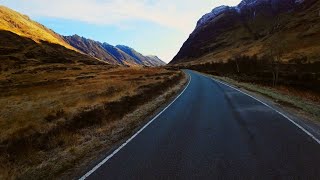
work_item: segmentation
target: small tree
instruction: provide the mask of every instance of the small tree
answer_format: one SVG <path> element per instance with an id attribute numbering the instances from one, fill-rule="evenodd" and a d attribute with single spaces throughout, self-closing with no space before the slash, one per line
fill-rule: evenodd
<path id="1" fill-rule="evenodd" d="M 235 62 L 236 68 L 237 73 L 240 74 L 240 64 L 239 66 L 240 62 L 239 62 L 241 57 L 241 53 L 235 53 L 233 56 L 233 61 Z"/>
<path id="2" fill-rule="evenodd" d="M 275 41 L 273 41 L 268 45 L 269 49 L 269 54 L 268 52 L 271 61 L 271 65 L 272 75 L 273 76 L 272 80 L 272 84 L 273 86 L 277 86 L 279 78 L 280 65 L 283 59 L 283 55 L 285 54 L 287 48 L 287 44 L 289 44 L 285 41 L 282 41 L 280 38 Z"/>

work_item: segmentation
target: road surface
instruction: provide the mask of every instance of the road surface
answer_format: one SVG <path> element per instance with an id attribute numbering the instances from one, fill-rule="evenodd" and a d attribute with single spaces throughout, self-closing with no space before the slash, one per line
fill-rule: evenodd
<path id="1" fill-rule="evenodd" d="M 305 178 L 320 178 L 320 146 L 318 142 L 287 119 L 272 109 L 252 98 L 227 86 L 192 71 L 186 71 L 191 77 L 190 83 L 181 96 L 147 126 L 126 144 L 111 155 L 87 174 L 87 179 L 119 179 L 123 180 L 134 179 L 237 179 L 253 179 L 290 178 L 294 177 Z"/>

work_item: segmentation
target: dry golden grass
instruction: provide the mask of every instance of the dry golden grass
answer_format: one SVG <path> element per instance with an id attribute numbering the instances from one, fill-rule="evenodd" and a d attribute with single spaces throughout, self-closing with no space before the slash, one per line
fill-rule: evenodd
<path id="1" fill-rule="evenodd" d="M 156 68 L 123 68 L 110 65 L 74 51 L 58 34 L 31 20 L 27 17 L 5 7 L 0 6 L 0 93 L 0 179 L 53 179 L 80 164 L 85 165 L 98 156 L 101 152 L 109 149 L 131 133 L 144 122 L 145 118 L 154 112 L 160 105 L 164 103 L 180 89 L 186 79 L 182 72 Z"/>
<path id="2" fill-rule="evenodd" d="M 29 38 L 37 42 L 46 41 L 50 43 L 58 44 L 63 46 L 69 49 L 75 50 L 74 48 L 67 43 L 57 34 L 51 30 L 40 24 L 32 20 L 27 16 L 19 13 L 4 6 L 0 6 L 0 30 L 4 30 L 12 32 L 21 36 Z"/>
<path id="3" fill-rule="evenodd" d="M 183 79 L 181 72 L 155 68 L 111 68 L 105 65 L 95 65 L 57 64 L 55 65 L 42 65 L 18 70 L 2 72 L 0 76 L 0 127 L 0 179 L 15 178 L 49 179 L 54 178 L 83 160 L 93 149 L 102 150 L 111 146 L 129 134 L 144 120 L 145 116 L 153 112 L 165 99 L 159 104 L 155 104 L 153 108 L 139 113 L 129 120 L 125 118 L 128 114 L 135 112 L 142 106 L 168 90 Z M 167 98 L 173 95 L 172 93 Z"/>

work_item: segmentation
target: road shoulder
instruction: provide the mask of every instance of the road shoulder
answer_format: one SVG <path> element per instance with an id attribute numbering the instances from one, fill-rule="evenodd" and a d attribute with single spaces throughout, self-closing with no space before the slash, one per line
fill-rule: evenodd
<path id="1" fill-rule="evenodd" d="M 285 102 L 286 98 L 281 98 L 277 99 L 276 97 L 282 97 L 281 93 L 271 89 L 267 89 L 277 96 L 271 96 L 266 93 L 263 93 L 266 89 L 257 85 L 249 83 L 238 82 L 232 79 L 228 78 L 210 75 L 209 74 L 199 73 L 203 75 L 219 81 L 239 90 L 261 101 L 277 111 L 278 111 L 286 116 L 302 127 L 317 139 L 320 139 L 320 118 L 316 115 L 297 107 L 293 106 L 290 102 Z M 299 103 L 305 103 L 304 101 Z M 316 103 L 315 106 L 319 106 Z"/>

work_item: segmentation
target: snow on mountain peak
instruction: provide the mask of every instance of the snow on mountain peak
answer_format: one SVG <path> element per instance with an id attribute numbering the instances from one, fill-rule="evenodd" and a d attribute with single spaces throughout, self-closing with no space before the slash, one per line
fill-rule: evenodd
<path id="1" fill-rule="evenodd" d="M 198 21 L 197 25 L 196 29 L 197 28 L 205 24 L 209 21 L 213 19 L 226 11 L 231 7 L 223 5 L 218 7 L 217 7 L 212 10 L 211 12 L 206 14 Z"/>
<path id="2" fill-rule="evenodd" d="M 279 4 L 282 4 L 282 9 L 284 5 L 287 5 L 288 7 L 289 8 L 296 4 L 301 4 L 306 0 L 243 0 L 236 6 L 227 6 L 223 5 L 215 8 L 209 13 L 208 13 L 201 17 L 199 21 L 197 23 L 196 29 L 206 24 L 211 21 L 218 16 L 228 11 L 233 10 L 240 14 L 241 14 L 243 10 L 251 9 L 262 5 L 269 4 L 273 7 L 279 7 Z"/>

